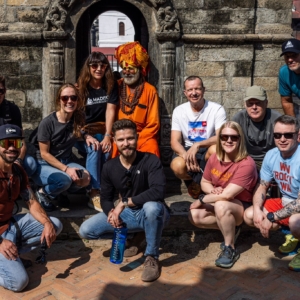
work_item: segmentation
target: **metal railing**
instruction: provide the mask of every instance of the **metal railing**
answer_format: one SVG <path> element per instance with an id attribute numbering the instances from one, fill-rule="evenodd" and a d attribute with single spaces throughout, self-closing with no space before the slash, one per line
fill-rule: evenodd
<path id="1" fill-rule="evenodd" d="M 112 69 L 114 70 L 112 71 L 116 71 L 120 72 L 121 69 L 118 63 L 117 62 L 116 57 L 115 59 L 114 54 L 106 54 L 106 56 L 110 64 Z"/>

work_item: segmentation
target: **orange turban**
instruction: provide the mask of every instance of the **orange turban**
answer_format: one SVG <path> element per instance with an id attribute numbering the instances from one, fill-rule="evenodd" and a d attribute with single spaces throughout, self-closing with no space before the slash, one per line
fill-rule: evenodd
<path id="1" fill-rule="evenodd" d="M 150 59 L 148 54 L 146 50 L 141 46 L 139 42 L 131 42 L 121 45 L 115 49 L 115 56 L 120 66 L 124 60 L 128 65 L 131 65 L 137 67 L 141 67 L 143 76 L 146 76 L 148 69 L 149 61 Z"/>

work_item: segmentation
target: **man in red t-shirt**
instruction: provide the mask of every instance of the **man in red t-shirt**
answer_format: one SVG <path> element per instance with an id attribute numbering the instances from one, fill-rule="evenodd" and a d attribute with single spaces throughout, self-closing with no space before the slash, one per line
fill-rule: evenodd
<path id="1" fill-rule="evenodd" d="M 19 254 L 29 251 L 45 240 L 49 248 L 62 229 L 62 224 L 57 218 L 49 218 L 34 196 L 34 194 L 29 186 L 28 178 L 23 168 L 17 164 L 15 162 L 19 155 L 23 142 L 22 129 L 15 125 L 8 124 L 0 126 L 0 286 L 13 291 L 20 291 L 24 289 L 28 283 L 28 276 L 21 260 Z M 21 196 L 28 206 L 30 213 L 26 214 L 20 214 L 13 216 L 13 212 L 14 204 L 19 195 Z"/>

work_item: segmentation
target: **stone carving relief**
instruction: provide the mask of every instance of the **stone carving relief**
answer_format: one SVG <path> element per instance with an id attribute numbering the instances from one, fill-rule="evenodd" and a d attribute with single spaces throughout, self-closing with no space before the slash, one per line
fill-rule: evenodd
<path id="1" fill-rule="evenodd" d="M 65 27 L 66 20 L 68 13 L 73 5 L 77 0 L 53 0 L 45 19 L 44 27 L 44 31 L 61 32 L 65 31 L 64 25 Z M 179 25 L 177 13 L 174 9 L 170 0 L 148 0 L 153 6 L 156 10 L 157 14 L 157 18 L 159 25 L 159 32 L 167 33 L 170 32 L 179 32 Z"/>
<path id="2" fill-rule="evenodd" d="M 63 32 L 65 31 L 64 27 L 66 20 L 66 19 L 68 12 L 73 4 L 76 0 L 54 0 L 52 3 L 45 19 L 44 27 L 44 31 L 50 31 Z"/>
<path id="3" fill-rule="evenodd" d="M 160 29 L 158 30 L 161 32 L 178 32 L 179 30 L 179 26 L 178 17 L 176 12 L 169 1 L 167 0 L 149 0 L 154 7 L 157 11 L 157 17 Z"/>

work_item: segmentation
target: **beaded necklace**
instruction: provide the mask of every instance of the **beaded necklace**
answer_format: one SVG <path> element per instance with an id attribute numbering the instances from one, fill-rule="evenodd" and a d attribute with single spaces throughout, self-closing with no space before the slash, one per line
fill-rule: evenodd
<path id="1" fill-rule="evenodd" d="M 129 115 L 133 113 L 137 104 L 138 104 L 139 98 L 141 97 L 144 87 L 144 85 L 145 81 L 143 77 L 141 77 L 140 82 L 134 90 L 133 97 L 132 94 L 128 95 L 127 94 L 127 90 L 125 82 L 124 83 L 124 79 L 121 86 L 120 84 L 120 91 L 121 109 L 124 114 Z M 126 106 L 129 107 L 129 110 L 126 110 Z"/>

